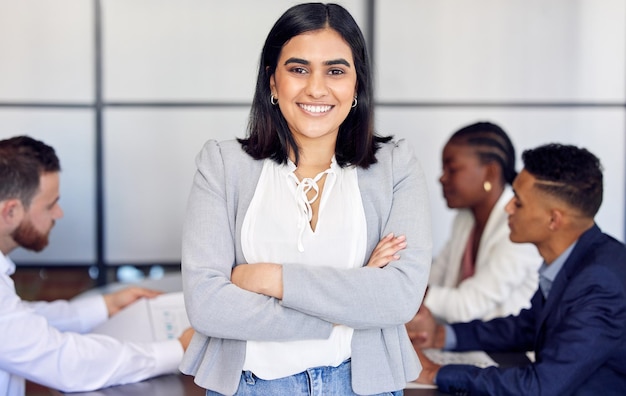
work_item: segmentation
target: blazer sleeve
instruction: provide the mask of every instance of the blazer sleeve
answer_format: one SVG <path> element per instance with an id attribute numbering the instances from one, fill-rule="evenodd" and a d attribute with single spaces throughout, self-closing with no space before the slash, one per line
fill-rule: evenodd
<path id="1" fill-rule="evenodd" d="M 603 266 L 585 269 L 571 279 L 558 305 L 544 323 L 536 353 L 536 362 L 522 367 L 506 369 L 490 368 L 482 369 L 466 366 L 443 366 L 437 376 L 437 385 L 445 392 L 455 392 L 465 391 L 471 394 L 510 394 L 557 395 L 572 394 L 579 389 L 599 371 L 623 345 L 624 324 L 626 320 L 626 303 L 623 279 Z M 512 323 L 510 319 L 500 319 L 483 324 L 469 325 L 465 328 L 454 326 L 455 330 L 460 330 L 459 341 L 474 337 L 473 341 L 464 345 L 468 348 L 471 344 L 480 345 L 476 337 L 484 339 L 502 333 L 494 328 L 494 323 Z M 513 325 L 511 334 L 520 334 L 523 327 Z M 606 382 L 607 389 L 611 388 L 611 384 Z M 497 341 L 492 341 L 492 346 L 496 346 Z"/>

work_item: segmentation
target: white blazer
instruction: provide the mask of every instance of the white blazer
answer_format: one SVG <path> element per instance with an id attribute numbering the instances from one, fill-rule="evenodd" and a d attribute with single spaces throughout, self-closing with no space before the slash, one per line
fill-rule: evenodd
<path id="1" fill-rule="evenodd" d="M 510 188 L 506 188 L 494 207 L 490 215 L 480 241 L 475 264 L 475 274 L 458 284 L 462 259 L 470 233 L 475 223 L 472 213 L 467 209 L 459 210 L 452 227 L 452 234 L 440 253 L 433 261 L 429 281 L 429 287 L 424 303 L 437 318 L 448 323 L 465 322 L 475 319 L 485 320 L 517 313 L 523 308 L 530 307 L 530 300 L 538 285 L 538 269 L 543 260 L 533 244 L 519 244 L 511 242 L 509 238 L 508 217 L 504 209 L 513 194 Z"/>

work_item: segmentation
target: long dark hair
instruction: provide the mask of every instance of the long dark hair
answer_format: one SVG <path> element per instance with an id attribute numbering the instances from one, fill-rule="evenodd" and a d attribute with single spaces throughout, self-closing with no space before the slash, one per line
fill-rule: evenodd
<path id="1" fill-rule="evenodd" d="M 299 157 L 298 147 L 279 108 L 270 104 L 270 77 L 274 74 L 281 51 L 286 42 L 292 38 L 303 33 L 328 28 L 336 30 L 351 48 L 357 76 L 357 89 L 358 105 L 352 109 L 340 127 L 335 150 L 336 161 L 341 166 L 354 165 L 366 168 L 377 161 L 375 155 L 380 142 L 386 142 L 392 138 L 376 136 L 374 132 L 373 107 L 373 83 L 370 62 L 362 32 L 348 11 L 336 4 L 308 3 L 291 7 L 280 17 L 269 32 L 263 48 L 259 65 L 257 81 L 248 124 L 247 139 L 238 139 L 245 151 L 255 159 L 270 158 L 279 163 L 286 163 L 289 151 L 293 150 L 297 164 Z"/>

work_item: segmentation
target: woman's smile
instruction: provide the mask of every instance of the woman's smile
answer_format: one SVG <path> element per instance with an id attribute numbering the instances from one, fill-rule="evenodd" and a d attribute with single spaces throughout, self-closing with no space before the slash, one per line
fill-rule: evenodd
<path id="1" fill-rule="evenodd" d="M 329 112 L 334 106 L 328 105 L 315 105 L 303 104 L 299 104 L 300 107 L 305 111 L 309 113 L 318 114 L 325 114 Z"/>

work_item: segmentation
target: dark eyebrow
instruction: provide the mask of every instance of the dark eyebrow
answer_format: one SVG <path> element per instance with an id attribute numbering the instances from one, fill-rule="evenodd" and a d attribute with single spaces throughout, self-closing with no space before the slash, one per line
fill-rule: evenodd
<path id="1" fill-rule="evenodd" d="M 323 63 L 328 66 L 333 65 L 337 65 L 339 64 L 344 65 L 348 67 L 351 67 L 350 63 L 346 60 L 342 58 L 338 59 L 332 60 L 330 60 Z"/>
<path id="2" fill-rule="evenodd" d="M 309 61 L 299 58 L 292 57 L 292 58 L 287 59 L 284 64 L 285 65 L 287 65 L 291 63 L 297 63 L 307 65 L 310 63 Z"/>
<path id="3" fill-rule="evenodd" d="M 351 67 L 350 63 L 341 57 L 340 59 L 329 60 L 324 62 L 324 65 L 328 66 L 341 64 L 347 66 L 347 67 Z M 292 58 L 287 59 L 284 64 L 285 65 L 292 63 L 296 63 L 305 65 L 309 65 L 310 63 L 309 61 L 299 58 L 292 57 Z"/>

